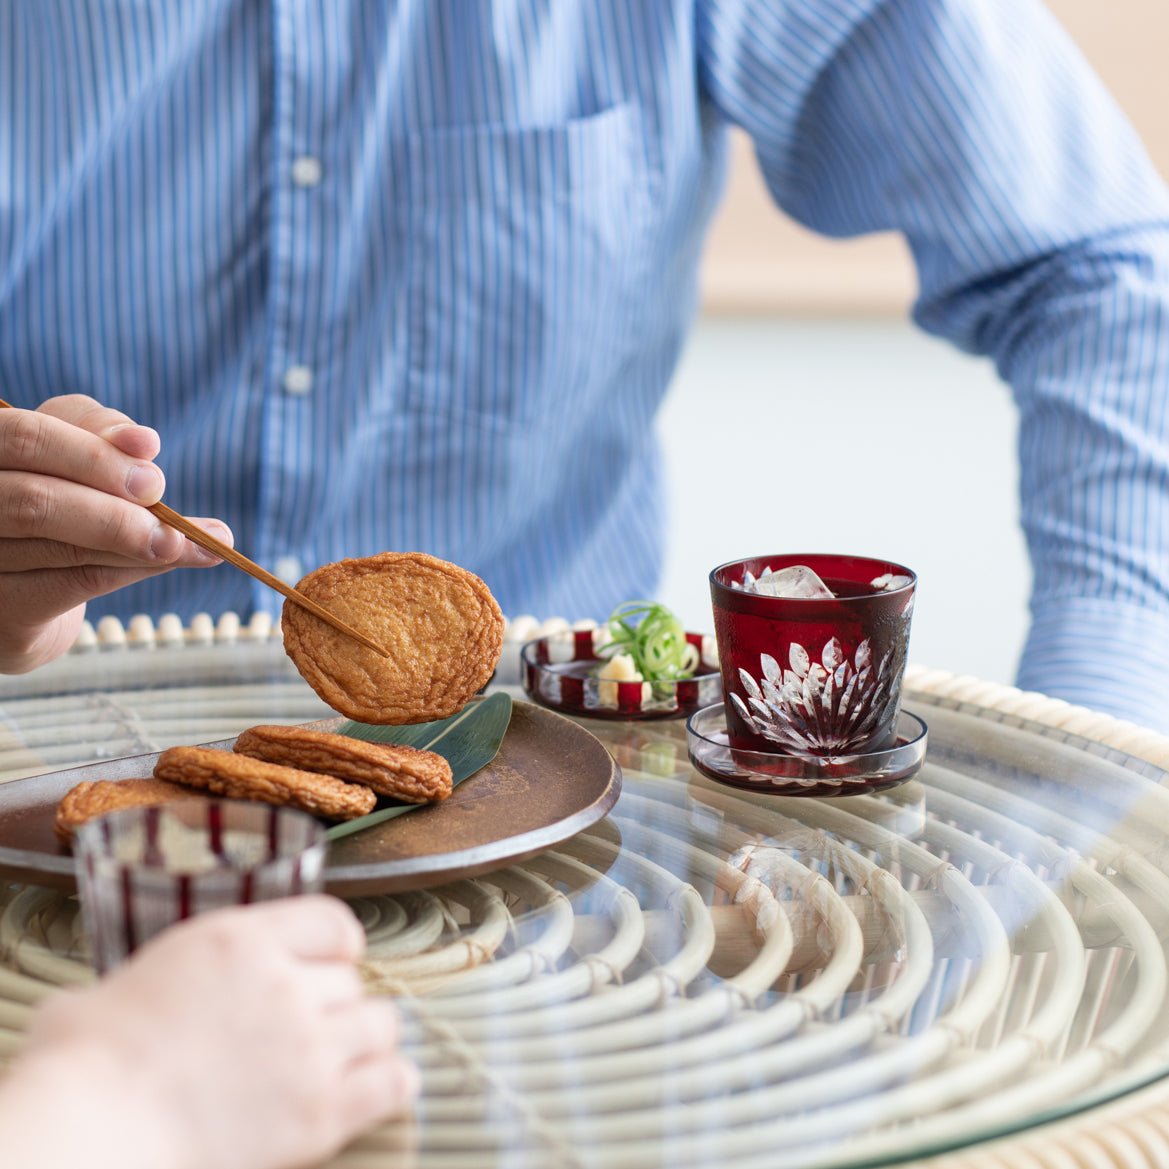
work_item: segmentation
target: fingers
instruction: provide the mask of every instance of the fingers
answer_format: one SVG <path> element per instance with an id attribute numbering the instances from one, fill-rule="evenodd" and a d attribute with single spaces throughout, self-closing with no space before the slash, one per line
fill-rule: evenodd
<path id="1" fill-rule="evenodd" d="M 24 472 L 50 479 L 64 479 L 126 500 L 148 505 L 161 499 L 165 485 L 162 472 L 148 459 L 131 457 L 106 439 L 84 427 L 42 411 L 0 410 L 0 467 L 11 472 Z M 148 449 L 157 442 L 146 444 L 144 435 L 136 437 L 122 416 L 96 404 L 85 416 L 93 421 L 95 411 L 112 419 L 107 426 L 122 443 L 137 449 Z"/>
<path id="2" fill-rule="evenodd" d="M 339 900 L 323 895 L 311 895 L 270 902 L 248 907 L 241 911 L 253 916 L 252 929 L 265 933 L 295 956 L 311 960 L 355 962 L 365 950 L 365 935 L 353 913 Z"/>
<path id="3" fill-rule="evenodd" d="M 364 987 L 355 965 L 348 961 L 313 961 L 304 964 L 304 991 L 320 1008 L 336 1014 L 341 1027 L 354 1005 L 363 1001 Z"/>
<path id="4" fill-rule="evenodd" d="M 14 571 L 0 571 L 0 607 L 8 615 L 0 627 L 0 668 L 9 673 L 22 673 L 56 657 L 70 646 L 84 615 L 84 605 L 94 597 L 103 595 L 176 567 L 211 567 L 220 560 L 179 535 L 179 553 L 170 563 L 154 568 L 135 566 L 132 560 L 112 554 L 103 554 L 54 541 L 0 539 L 0 566 Z M 212 521 L 196 521 L 230 544 L 232 535 L 227 528 Z M 37 567 L 47 563 L 64 567 Z"/>
<path id="5" fill-rule="evenodd" d="M 178 556 L 182 547 L 181 538 L 143 507 L 68 480 L 27 472 L 0 470 L 0 537 L 49 539 L 102 551 L 110 551 L 130 557 L 143 564 L 166 563 Z"/>
<path id="6" fill-rule="evenodd" d="M 220 953 L 226 961 L 237 962 L 242 954 L 266 953 L 285 966 L 290 959 L 323 964 L 340 964 L 349 966 L 348 983 L 320 981 L 316 985 L 331 988 L 332 996 L 352 998 L 361 991 L 351 967 L 365 950 L 365 935 L 355 916 L 342 901 L 320 893 L 213 910 L 172 926 L 142 949 L 143 954 L 153 950 L 195 945 L 201 950 Z"/>
<path id="7" fill-rule="evenodd" d="M 0 537 L 12 539 L 49 540 L 99 552 L 112 553 L 140 565 L 172 565 L 182 556 L 191 554 L 184 537 L 143 507 L 66 480 L 33 474 L 0 470 Z M 200 526 L 217 528 L 212 533 L 230 542 L 231 534 L 220 521 L 210 520 Z"/>
<path id="8" fill-rule="evenodd" d="M 162 473 L 152 462 L 161 449 L 158 433 L 83 395 L 66 395 L 45 401 L 37 410 L 0 409 L 0 612 L 0 666 L 6 673 L 28 670 L 63 652 L 81 622 L 85 602 L 169 568 L 209 566 L 219 561 L 146 510 L 160 499 L 165 485 Z M 215 521 L 200 524 L 223 542 L 232 543 L 231 532 Z"/>
<path id="9" fill-rule="evenodd" d="M 143 570 L 140 559 L 117 552 L 85 547 L 64 541 L 41 538 L 0 538 L 0 562 L 5 572 L 25 572 L 48 569 L 72 569 L 86 566 Z M 177 555 L 160 558 L 166 567 L 203 567 L 220 563 L 219 558 L 175 532 Z M 232 545 L 233 537 L 229 528 L 219 520 L 201 517 L 188 517 L 197 525 L 222 542 Z"/>
<path id="10" fill-rule="evenodd" d="M 87 395 L 63 395 L 48 400 L 37 407 L 37 413 L 52 417 L 81 428 L 106 441 L 133 458 L 153 460 L 160 451 L 160 437 L 152 428 L 138 424 L 121 412 L 103 405 Z"/>
<path id="11" fill-rule="evenodd" d="M 343 1110 L 342 1122 L 350 1133 L 356 1133 L 380 1121 L 407 1110 L 419 1096 L 421 1085 L 420 1075 L 415 1064 L 399 1053 L 386 1053 L 358 1063 L 347 1071 L 340 1097 L 340 1106 Z"/>
<path id="12" fill-rule="evenodd" d="M 37 407 L 35 412 L 56 418 L 87 430 L 94 434 L 128 424 L 133 424 L 133 420 L 123 413 L 102 403 L 90 396 L 82 394 L 64 394 L 47 399 Z"/>
<path id="13" fill-rule="evenodd" d="M 220 561 L 172 529 L 166 528 L 177 539 L 177 548 L 172 555 L 167 545 L 169 559 L 155 567 L 143 566 L 132 558 L 112 553 L 95 552 L 59 541 L 0 539 L 0 563 L 5 569 L 0 575 L 0 599 L 10 617 L 5 627 L 10 637 L 21 635 L 22 631 L 34 628 L 92 599 L 175 567 L 211 567 Z M 195 521 L 228 544 L 232 543 L 230 530 L 214 521 Z"/>
<path id="14" fill-rule="evenodd" d="M 400 1040 L 400 1024 L 397 1008 L 390 999 L 364 997 L 359 978 L 356 992 L 349 1000 L 340 1002 L 329 1012 L 328 1031 L 334 1040 L 339 1062 L 342 1067 L 396 1051 Z"/>

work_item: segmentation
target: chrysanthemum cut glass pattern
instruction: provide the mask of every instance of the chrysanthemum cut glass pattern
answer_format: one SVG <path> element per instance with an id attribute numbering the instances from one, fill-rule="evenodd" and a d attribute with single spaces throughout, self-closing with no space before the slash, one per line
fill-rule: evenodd
<path id="1" fill-rule="evenodd" d="M 745 669 L 738 670 L 745 697 L 732 692 L 730 701 L 750 729 L 789 752 L 822 755 L 845 754 L 865 749 L 880 727 L 893 723 L 906 659 L 905 647 L 889 650 L 877 664 L 873 662 L 870 640 L 861 641 L 849 662 L 842 643 L 835 636 L 826 643 L 817 663 L 803 646 L 793 642 L 789 651 L 789 668 L 783 669 L 771 654 L 760 654 L 761 677 L 755 678 Z"/>

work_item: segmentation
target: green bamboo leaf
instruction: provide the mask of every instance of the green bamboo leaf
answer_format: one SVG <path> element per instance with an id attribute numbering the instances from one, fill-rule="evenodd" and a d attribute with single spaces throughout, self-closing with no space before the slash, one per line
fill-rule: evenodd
<path id="1" fill-rule="evenodd" d="M 470 703 L 461 711 L 446 719 L 434 722 L 399 726 L 384 726 L 345 721 L 338 729 L 338 733 L 371 742 L 405 745 L 433 751 L 445 757 L 451 766 L 453 784 L 457 785 L 491 762 L 497 754 L 509 724 L 512 710 L 512 700 L 509 694 L 499 692 Z M 333 841 L 429 805 L 390 806 L 327 829 L 326 838 Z"/>

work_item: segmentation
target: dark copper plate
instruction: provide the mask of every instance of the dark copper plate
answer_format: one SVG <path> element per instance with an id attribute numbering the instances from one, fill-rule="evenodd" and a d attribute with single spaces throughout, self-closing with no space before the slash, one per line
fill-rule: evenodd
<path id="1" fill-rule="evenodd" d="M 571 837 L 605 816 L 620 792 L 620 770 L 598 739 L 574 722 L 529 703 L 517 702 L 501 749 L 493 762 L 457 786 L 449 799 L 337 841 L 331 846 L 326 873 L 327 890 L 340 896 L 407 891 L 476 875 L 523 860 Z M 150 776 L 157 754 L 148 754 L 69 769 L 0 785 L 0 878 L 73 889 L 73 859 L 57 842 L 51 828 L 56 804 L 65 792 L 81 781 Z M 308 724 L 330 730 L 343 720 Z M 231 739 L 213 746 L 231 746 Z"/>

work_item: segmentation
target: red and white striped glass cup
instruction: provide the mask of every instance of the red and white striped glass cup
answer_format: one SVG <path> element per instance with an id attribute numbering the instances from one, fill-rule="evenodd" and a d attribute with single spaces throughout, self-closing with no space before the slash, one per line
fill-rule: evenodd
<path id="1" fill-rule="evenodd" d="M 124 809 L 90 821 L 75 832 L 74 851 L 83 920 L 95 966 L 101 973 L 109 970 L 170 925 L 208 910 L 320 891 L 323 886 L 326 845 L 323 826 L 301 811 L 257 803 L 221 800 L 188 800 L 169 805 Z"/>

